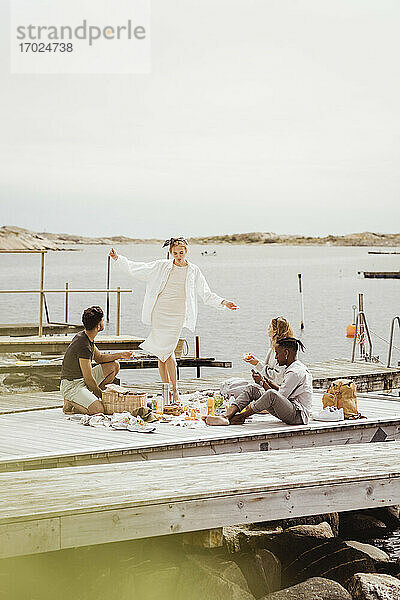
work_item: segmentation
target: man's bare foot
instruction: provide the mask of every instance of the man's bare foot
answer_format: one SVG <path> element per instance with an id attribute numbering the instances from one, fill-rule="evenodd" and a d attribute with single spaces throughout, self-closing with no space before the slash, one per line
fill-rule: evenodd
<path id="1" fill-rule="evenodd" d="M 214 426 L 225 426 L 230 425 L 229 419 L 223 416 L 207 415 L 209 416 L 204 417 L 204 420 L 207 425 Z"/>
<path id="2" fill-rule="evenodd" d="M 240 414 L 236 414 L 231 418 L 230 423 L 232 425 L 240 425 L 244 423 L 245 422 L 245 418 L 244 415 L 239 413 Z"/>
<path id="3" fill-rule="evenodd" d="M 64 399 L 63 412 L 65 414 L 73 414 L 74 412 L 73 404 L 68 401 Z"/>

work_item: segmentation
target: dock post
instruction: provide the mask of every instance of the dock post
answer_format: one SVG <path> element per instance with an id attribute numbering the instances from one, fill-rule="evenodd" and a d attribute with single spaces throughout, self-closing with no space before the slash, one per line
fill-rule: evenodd
<path id="1" fill-rule="evenodd" d="M 117 309 L 116 328 L 116 335 L 119 336 L 120 334 L 120 316 L 121 300 L 121 296 L 120 287 L 117 287 L 117 306 L 116 311 Z"/>
<path id="2" fill-rule="evenodd" d="M 110 289 L 110 262 L 111 258 L 108 254 L 107 263 L 107 282 L 106 309 L 106 320 L 108 324 L 110 321 L 110 295 L 108 290 Z"/>
<path id="3" fill-rule="evenodd" d="M 68 323 L 69 313 L 69 296 L 68 292 L 69 284 L 67 281 L 65 284 L 65 291 L 66 289 L 65 296 L 65 323 Z"/>
<path id="4" fill-rule="evenodd" d="M 200 358 L 200 347 L 199 336 L 195 336 L 195 356 L 196 358 Z M 201 369 L 199 365 L 199 363 L 196 368 L 196 377 L 199 378 L 201 377 Z"/>
<path id="5" fill-rule="evenodd" d="M 299 273 L 298 275 L 299 291 L 300 295 L 301 311 L 301 318 L 300 329 L 303 330 L 304 328 L 304 303 L 302 285 L 302 274 Z"/>
<path id="6" fill-rule="evenodd" d="M 361 358 L 365 358 L 365 332 L 364 321 L 362 317 L 361 316 L 361 312 L 363 315 L 364 311 L 363 294 L 359 292 L 358 297 L 358 310 L 360 315 L 359 324 L 360 356 Z"/>
<path id="7" fill-rule="evenodd" d="M 44 287 L 44 261 L 45 251 L 41 251 L 41 261 L 40 284 L 40 291 L 39 314 L 39 329 L 38 334 L 41 338 L 43 334 L 43 315 L 44 293 L 43 291 Z"/>

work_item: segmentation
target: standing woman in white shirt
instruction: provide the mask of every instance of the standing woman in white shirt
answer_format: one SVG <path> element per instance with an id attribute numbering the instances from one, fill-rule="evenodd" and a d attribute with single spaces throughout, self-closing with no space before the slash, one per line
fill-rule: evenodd
<path id="1" fill-rule="evenodd" d="M 291 326 L 289 322 L 286 318 L 279 316 L 271 320 L 268 329 L 268 334 L 270 341 L 270 347 L 263 363 L 259 359 L 250 353 L 243 356 L 243 360 L 255 367 L 256 370 L 264 377 L 268 378 L 279 386 L 283 381 L 285 371 L 285 367 L 279 365 L 275 356 L 275 348 L 277 340 L 282 338 L 293 337 L 294 334 Z"/>
<path id="2" fill-rule="evenodd" d="M 140 347 L 151 354 L 157 356 L 161 379 L 163 383 L 171 382 L 174 403 L 179 401 L 177 385 L 177 371 L 174 351 L 184 326 L 194 332 L 198 314 L 197 295 L 205 304 L 218 308 L 226 307 L 231 310 L 237 310 L 238 306 L 233 302 L 224 299 L 211 291 L 203 275 L 197 266 L 187 260 L 188 244 L 184 237 L 167 239 L 163 246 L 169 246 L 170 259 L 162 259 L 147 263 L 130 261 L 125 257 L 120 255 L 112 248 L 110 252 L 110 257 L 115 260 L 117 265 L 127 272 L 133 277 L 146 282 L 146 289 L 142 313 L 142 320 L 144 324 L 152 325 L 150 334 Z"/>

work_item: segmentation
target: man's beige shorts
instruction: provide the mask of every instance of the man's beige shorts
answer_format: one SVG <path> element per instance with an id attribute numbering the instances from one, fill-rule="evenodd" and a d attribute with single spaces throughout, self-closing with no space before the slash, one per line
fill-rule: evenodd
<path id="1" fill-rule="evenodd" d="M 60 390 L 65 400 L 75 403 L 88 409 L 93 402 L 100 400 L 86 386 L 83 378 L 70 381 L 65 379 L 61 380 Z M 98 386 L 105 378 L 101 364 L 99 364 L 92 368 L 93 376 Z"/>

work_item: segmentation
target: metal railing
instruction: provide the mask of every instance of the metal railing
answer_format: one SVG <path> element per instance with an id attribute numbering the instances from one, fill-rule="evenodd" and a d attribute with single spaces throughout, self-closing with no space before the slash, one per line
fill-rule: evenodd
<path id="1" fill-rule="evenodd" d="M 109 293 L 117 293 L 116 305 L 116 335 L 120 336 L 121 302 L 121 293 L 133 292 L 130 290 L 121 290 L 119 286 L 115 289 L 109 289 L 110 283 L 110 257 L 108 257 L 107 278 L 107 289 L 96 290 L 88 289 L 71 290 L 68 283 L 65 284 L 65 289 L 61 290 L 44 290 L 45 270 L 45 256 L 48 250 L 24 249 L 14 250 L 0 249 L 0 253 L 7 254 L 41 254 L 40 271 L 40 290 L 0 290 L 0 293 L 39 293 L 39 321 L 38 334 L 41 338 L 43 334 L 43 309 L 45 308 L 48 323 L 50 323 L 47 304 L 45 296 L 46 293 L 65 293 L 65 324 L 68 324 L 69 304 L 69 293 L 106 293 L 106 317 L 109 323 L 110 313 Z"/>
<path id="2" fill-rule="evenodd" d="M 39 317 L 39 329 L 38 334 L 41 338 L 43 334 L 43 309 L 45 298 L 45 294 L 50 293 L 61 293 L 65 294 L 66 300 L 66 313 L 67 315 L 68 301 L 68 295 L 71 293 L 116 293 L 117 297 L 116 300 L 117 304 L 116 309 L 116 336 L 120 335 L 121 304 L 121 293 L 131 293 L 133 291 L 129 289 L 122 289 L 118 287 L 115 289 L 82 289 L 72 290 L 67 287 L 66 289 L 56 289 L 46 290 L 42 288 L 38 290 L 29 289 L 31 290 L 0 290 L 1 294 L 35 293 L 40 294 Z"/>
<path id="3" fill-rule="evenodd" d="M 391 368 L 390 367 L 391 358 L 393 345 L 394 331 L 396 321 L 400 329 L 400 318 L 399 316 L 395 316 L 392 320 L 390 333 L 389 340 L 388 358 L 387 363 L 387 368 Z"/>

